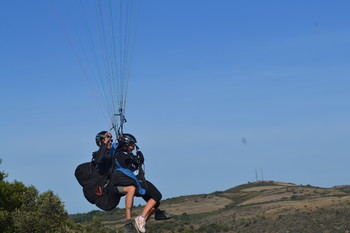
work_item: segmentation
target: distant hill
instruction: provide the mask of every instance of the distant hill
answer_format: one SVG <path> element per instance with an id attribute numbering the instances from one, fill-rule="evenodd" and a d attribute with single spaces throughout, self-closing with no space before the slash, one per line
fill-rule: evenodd
<path id="1" fill-rule="evenodd" d="M 220 191 L 208 194 L 182 196 L 168 199 L 162 202 L 161 208 L 176 215 L 173 219 L 165 221 L 156 221 L 152 219 L 148 224 L 148 232 L 152 233 L 183 232 L 209 233 L 224 232 L 266 233 L 281 232 L 311 232 L 337 232 L 350 233 L 350 185 L 344 185 L 331 188 L 324 188 L 272 181 L 260 181 L 240 185 L 225 191 Z M 99 217 L 104 225 L 111 229 L 111 232 L 123 232 L 124 216 L 124 209 L 117 209 L 111 212 L 94 211 L 84 214 L 69 215 L 75 222 L 91 222 L 93 217 Z M 141 213 L 142 206 L 134 208 L 133 213 Z"/>

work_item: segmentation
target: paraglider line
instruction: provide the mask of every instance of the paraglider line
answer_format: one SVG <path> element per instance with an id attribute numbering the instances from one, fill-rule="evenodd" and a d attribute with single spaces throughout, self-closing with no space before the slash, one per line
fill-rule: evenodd
<path id="1" fill-rule="evenodd" d="M 102 105 L 100 101 L 99 100 L 98 95 L 96 90 L 91 82 L 89 74 L 86 69 L 82 62 L 72 41 L 70 38 L 68 33 L 64 25 L 62 18 L 57 9 L 57 7 L 54 2 L 54 0 L 48 0 L 51 5 L 57 20 L 71 48 L 78 62 L 80 67 L 83 72 L 85 78 L 88 82 L 90 87 L 93 91 L 95 98 L 97 101 L 100 109 L 103 111 Z"/>

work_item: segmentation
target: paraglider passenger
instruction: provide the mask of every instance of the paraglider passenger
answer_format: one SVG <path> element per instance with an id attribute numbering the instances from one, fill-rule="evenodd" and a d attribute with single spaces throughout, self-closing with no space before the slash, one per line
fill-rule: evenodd
<path id="1" fill-rule="evenodd" d="M 162 197 L 161 193 L 159 191 L 152 183 L 145 179 L 144 172 L 142 168 L 142 164 L 144 163 L 144 157 L 142 153 L 136 144 L 137 143 L 136 139 L 133 135 L 129 134 L 121 134 L 118 139 L 118 145 L 116 149 L 116 154 L 117 162 L 120 167 L 128 169 L 136 174 L 136 176 L 142 188 L 143 188 L 147 191 L 143 196 L 136 192 L 135 196 L 140 196 L 147 202 L 142 212 L 139 216 L 135 218 L 135 226 L 139 231 L 143 233 L 146 231 L 145 226 L 146 223 L 154 212 L 155 214 L 155 220 L 165 220 L 171 218 L 173 215 L 159 209 L 160 201 Z M 136 155 L 132 154 L 136 147 Z"/>

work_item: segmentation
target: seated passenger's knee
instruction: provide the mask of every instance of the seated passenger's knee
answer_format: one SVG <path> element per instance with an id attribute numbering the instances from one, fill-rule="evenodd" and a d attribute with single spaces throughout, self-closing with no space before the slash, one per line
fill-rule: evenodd
<path id="1" fill-rule="evenodd" d="M 136 189 L 136 187 L 134 186 L 127 186 L 126 188 L 126 192 L 131 193 L 135 193 Z"/>

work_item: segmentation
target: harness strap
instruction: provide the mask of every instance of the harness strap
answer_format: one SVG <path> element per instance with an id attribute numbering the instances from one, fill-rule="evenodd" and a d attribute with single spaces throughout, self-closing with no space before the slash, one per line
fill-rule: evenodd
<path id="1" fill-rule="evenodd" d="M 115 151 L 114 150 L 115 164 L 116 164 L 118 168 L 115 169 L 115 171 L 120 171 L 131 178 L 135 180 L 138 187 L 137 186 L 139 194 L 144 195 L 146 194 L 146 190 L 143 188 L 142 188 L 140 183 L 138 179 L 132 171 L 126 168 L 123 168 L 119 163 L 116 157 L 117 157 L 117 153 L 118 155 L 116 148 L 115 149 L 113 148 Z"/>
<path id="2" fill-rule="evenodd" d="M 135 180 L 138 187 L 138 190 L 139 194 L 144 195 L 146 194 L 146 190 L 142 188 L 140 183 L 139 182 L 139 181 L 132 171 L 128 169 L 124 168 L 122 168 L 119 166 L 120 168 L 115 169 L 115 171 L 119 170 L 120 171 L 131 178 Z"/>

